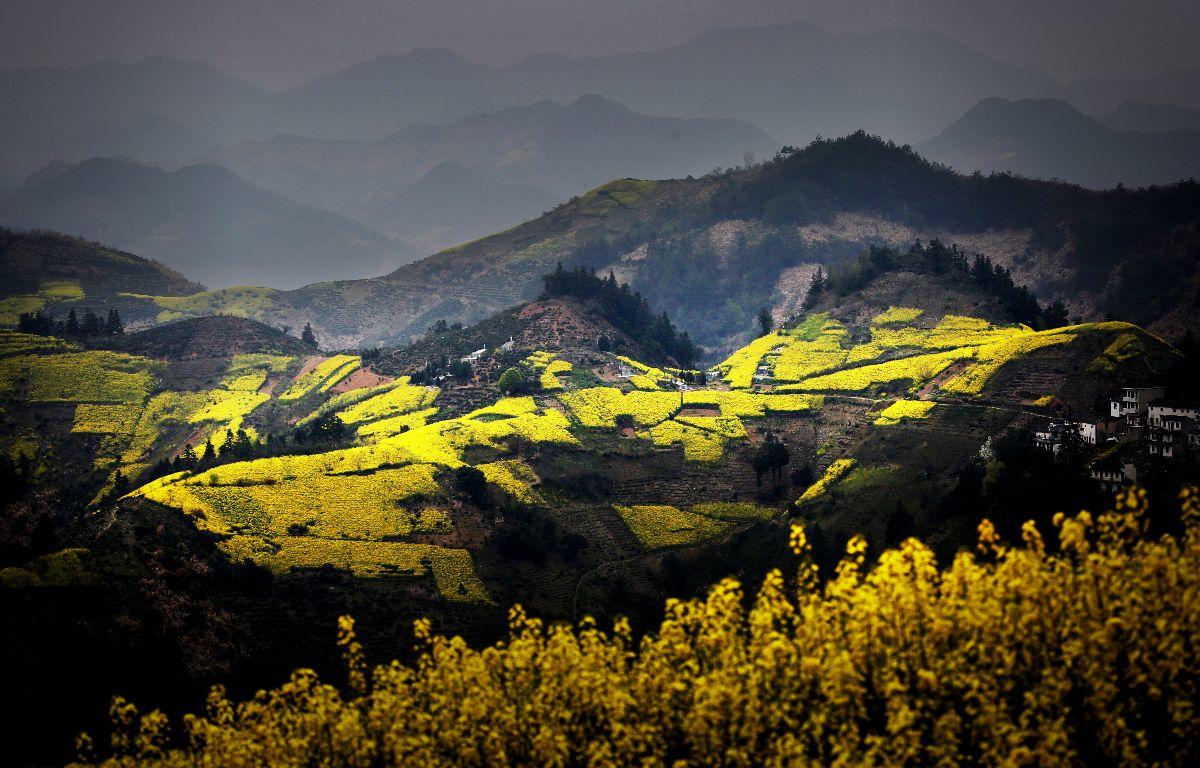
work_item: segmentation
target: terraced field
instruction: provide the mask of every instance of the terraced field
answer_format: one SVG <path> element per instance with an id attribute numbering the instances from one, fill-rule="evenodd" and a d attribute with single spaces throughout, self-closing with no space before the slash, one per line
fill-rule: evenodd
<path id="1" fill-rule="evenodd" d="M 69 431 L 93 451 L 90 459 L 110 484 L 183 449 L 208 443 L 219 449 L 238 430 L 253 439 L 335 417 L 347 427 L 348 446 L 313 454 L 276 456 L 168 475 L 132 491 L 128 503 L 151 503 L 179 511 L 233 559 L 249 559 L 280 575 L 332 566 L 359 578 L 410 581 L 455 602 L 488 602 L 494 590 L 474 567 L 480 557 L 496 569 L 490 534 L 514 504 L 545 511 L 589 544 L 578 564 L 555 564 L 554 594 L 575 600 L 568 575 L 596 565 L 701 548 L 787 515 L 827 516 L 842 498 L 865 499 L 870 507 L 937 490 L 913 474 L 954 465 L 1027 409 L 1045 408 L 1075 392 L 1063 370 L 1090 368 L 1092 377 L 1118 376 L 1133 359 L 1175 354 L 1155 338 L 1126 323 L 1099 323 L 1040 332 L 954 315 L 935 316 L 912 308 L 892 307 L 857 327 L 820 313 L 756 340 L 718 365 L 718 380 L 697 387 L 698 373 L 652 367 L 628 357 L 525 349 L 521 361 L 534 394 L 481 399 L 469 383 L 429 387 L 364 371 L 359 356 L 237 355 L 219 364 L 197 363 L 185 378 L 173 364 L 114 352 L 77 350 L 62 342 L 7 333 L 0 346 L 0 395 L 42 408 L 70 406 Z M 792 459 L 786 473 L 755 482 L 751 463 L 769 433 L 787 445 Z M 456 472 L 467 465 L 480 470 L 488 500 L 461 492 Z M 1009 382 L 1026 371 L 1038 397 L 1028 399 Z M 806 465 L 812 480 L 790 479 L 787 473 Z"/>
<path id="2" fill-rule="evenodd" d="M 763 336 L 716 366 L 725 382 L 733 389 L 744 390 L 759 382 L 785 392 L 813 392 L 876 395 L 902 391 L 930 396 L 977 397 L 988 393 L 988 383 L 1001 369 L 1049 347 L 1070 344 L 1085 336 L 1117 336 L 1105 352 L 1091 363 L 1093 370 L 1112 372 L 1117 362 L 1135 359 L 1133 353 L 1122 358 L 1121 348 L 1127 345 L 1144 353 L 1143 339 L 1160 349 L 1164 344 L 1131 325 L 1118 322 L 1093 323 L 1036 332 L 1026 326 L 997 326 L 979 318 L 945 315 L 933 324 L 920 309 L 892 307 L 872 319 L 866 341 L 854 341 L 845 326 L 825 315 L 812 315 L 794 327 Z"/>

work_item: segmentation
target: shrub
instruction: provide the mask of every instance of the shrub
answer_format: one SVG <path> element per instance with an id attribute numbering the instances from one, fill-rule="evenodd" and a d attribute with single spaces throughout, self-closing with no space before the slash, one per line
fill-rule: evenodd
<path id="1" fill-rule="evenodd" d="M 511 367 L 503 372 L 498 382 L 498 387 L 500 391 L 506 394 L 511 394 L 517 392 L 522 391 L 526 385 L 526 380 L 524 375 L 517 367 Z"/>

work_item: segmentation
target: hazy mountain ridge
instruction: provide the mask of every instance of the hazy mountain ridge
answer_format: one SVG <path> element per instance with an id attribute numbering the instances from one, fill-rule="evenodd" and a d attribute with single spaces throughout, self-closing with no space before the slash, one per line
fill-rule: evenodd
<path id="1" fill-rule="evenodd" d="M 1000 62 L 936 33 L 892 29 L 863 34 L 832 34 L 806 22 L 783 25 L 709 30 L 686 43 L 659 51 L 603 57 L 532 56 L 505 67 L 477 65 L 446 49 L 427 49 L 363 62 L 278 93 L 267 93 L 200 63 L 155 57 L 129 64 L 109 61 L 71 69 L 16 70 L 0 73 L 0 96 L 12 117 L 0 123 L 6 147 L 0 158 L 0 182 L 18 179 L 51 160 L 79 160 L 100 151 L 88 137 L 107 121 L 142 114 L 176 123 L 214 145 L 292 134 L 334 139 L 378 139 L 417 123 L 442 123 L 545 99 L 567 103 L 593 92 L 645 113 L 686 118 L 706 117 L 746 120 L 788 143 L 805 143 L 817 134 L 837 135 L 861 128 L 909 141 L 929 137 L 971 104 L 986 96 L 1053 96 L 1060 87 L 1048 76 Z M 178 137 L 168 149 L 140 152 L 138 146 L 124 145 L 121 151 L 145 163 L 163 157 L 182 163 L 193 159 L 194 140 Z"/>
<path id="2" fill-rule="evenodd" d="M 1200 130 L 1200 109 L 1190 109 L 1170 104 L 1153 104 L 1134 99 L 1127 99 L 1111 112 L 1100 117 L 1100 121 L 1112 129 L 1120 131 L 1142 131 L 1147 132 L 1185 130 Z"/>
<path id="3" fill-rule="evenodd" d="M 1200 68 L 1181 68 L 1138 79 L 1100 78 L 1087 78 L 1071 83 L 1065 87 L 1064 98 L 1088 114 L 1104 114 L 1118 107 L 1120 103 L 1129 99 L 1136 99 L 1156 104 L 1173 104 L 1190 109 L 1200 109 Z"/>
<path id="4" fill-rule="evenodd" d="M 157 259 L 213 287 L 255 283 L 292 287 L 335 277 L 374 275 L 410 258 L 404 247 L 360 224 L 333 213 L 304 206 L 242 180 L 227 169 L 211 165 L 194 165 L 167 172 L 120 158 L 94 158 L 70 167 L 59 165 L 31 177 L 27 183 L 0 201 L 0 223 L 10 227 L 53 229 L 107 242 Z"/>
<path id="5" fill-rule="evenodd" d="M 318 136 L 382 135 L 409 123 L 442 120 L 512 104 L 544 100 L 567 101 L 594 92 L 639 111 L 670 116 L 744 119 L 784 141 L 803 142 L 818 134 L 835 135 L 862 128 L 909 140 L 930 134 L 971 103 L 991 94 L 1045 95 L 1057 89 L 1052 78 L 993 60 L 939 34 L 891 30 L 862 34 L 832 34 L 808 23 L 710 30 L 687 43 L 656 52 L 588 58 L 547 55 L 529 57 L 504 69 L 474 65 L 448 50 L 426 51 L 380 58 L 322 78 L 277 97 L 288 106 L 287 120 L 294 132 Z M 321 106 L 335 94 L 340 111 Z M 821 114 L 813 114 L 812 104 L 823 104 Z M 893 112 L 904 116 L 896 120 L 886 117 Z"/>
<path id="6" fill-rule="evenodd" d="M 281 135 L 267 142 L 246 142 L 209 153 L 205 159 L 229 168 L 244 178 L 307 204 L 331 209 L 383 231 L 435 249 L 467 241 L 538 215 L 559 201 L 617 177 L 674 178 L 740 163 L 747 152 L 762 157 L 778 147 L 763 131 L 740 121 L 665 118 L 638 114 L 599 96 L 583 96 L 566 106 L 545 102 L 466 117 L 445 125 L 416 124 L 377 141 L 332 141 Z"/>
<path id="7" fill-rule="evenodd" d="M 1095 188 L 1165 184 L 1200 175 L 1200 128 L 1189 130 L 1131 131 L 1114 129 L 1058 100 L 1009 100 L 992 97 L 978 103 L 935 138 L 915 146 L 930 158 L 946 163 L 962 171 L 1013 172 L 1035 178 L 1058 178 Z"/>
<path id="8" fill-rule="evenodd" d="M 0 102 L 7 106 L 0 120 L 0 183 L 7 177 L 10 184 L 52 160 L 77 162 L 98 154 L 127 154 L 144 162 L 183 162 L 206 149 L 243 137 L 252 127 L 266 93 L 203 63 L 153 56 L 133 63 L 106 61 L 71 69 L 12 70 L 0 72 Z M 145 135 L 139 138 L 121 125 L 139 126 Z"/>

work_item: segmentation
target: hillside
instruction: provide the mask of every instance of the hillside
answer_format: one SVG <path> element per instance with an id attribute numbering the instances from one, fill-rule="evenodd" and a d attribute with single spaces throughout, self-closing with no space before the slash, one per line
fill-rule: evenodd
<path id="1" fill-rule="evenodd" d="M 1200 175 L 1200 130 L 1115 130 L 1060 101 L 987 99 L 976 105 L 936 137 L 917 145 L 918 150 L 932 159 L 943 162 L 963 172 L 1011 172 L 1038 178 L 1056 178 L 1094 188 L 1167 184 Z"/>
<path id="2" fill-rule="evenodd" d="M 192 294 L 203 288 L 159 263 L 80 239 L 47 232 L 20 233 L 0 228 L 0 270 L 5 278 L 0 287 L 0 325 L 13 326 L 20 313 L 43 310 L 62 316 L 73 307 L 103 310 L 114 308 L 123 313 L 127 322 L 149 320 L 156 314 L 145 302 L 131 299 L 123 295 L 127 293 L 172 296 Z"/>
<path id="3" fill-rule="evenodd" d="M 369 276 L 392 268 L 408 259 L 404 249 L 373 230 L 334 214 L 304 206 L 245 182 L 224 168 L 199 164 L 167 172 L 118 158 L 94 158 L 72 166 L 58 166 L 51 171 L 37 174 L 0 202 L 0 224 L 11 227 L 52 229 L 98 240 L 154 258 L 215 288 L 261 282 L 282 287 L 295 287 L 325 279 Z"/>
<path id="4" fill-rule="evenodd" d="M 224 312 L 252 317 L 276 326 L 313 324 L 325 344 L 335 347 L 409 342 L 439 320 L 467 325 L 538 295 L 541 279 L 557 262 L 594 268 L 603 275 L 610 271 L 667 313 L 703 347 L 722 355 L 749 340 L 759 307 L 770 307 L 778 320 L 798 312 L 817 266 L 829 271 L 850 264 L 871 244 L 905 249 L 918 240 L 957 245 L 969 254 L 982 253 L 1011 272 L 1017 283 L 1029 286 L 1043 303 L 1062 300 L 1072 316 L 1095 321 L 1107 315 L 1135 321 L 1173 339 L 1197 325 L 1190 302 L 1199 277 L 1194 258 L 1200 195 L 1194 183 L 1144 190 L 1091 191 L 1074 186 L 1002 176 L 965 176 L 928 162 L 910 150 L 859 134 L 784 153 L 763 165 L 698 178 L 666 181 L 619 180 L 570 200 L 537 219 L 404 266 L 382 278 L 308 286 L 294 291 L 213 292 L 189 302 L 156 301 L 173 307 L 173 317 Z"/>

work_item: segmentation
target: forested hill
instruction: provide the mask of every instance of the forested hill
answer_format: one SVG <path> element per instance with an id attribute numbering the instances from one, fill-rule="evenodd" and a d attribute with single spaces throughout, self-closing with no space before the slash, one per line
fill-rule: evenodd
<path id="1" fill-rule="evenodd" d="M 1098 319 L 1108 316 L 1137 322 L 1169 338 L 1196 326 L 1195 296 L 1200 285 L 1196 254 L 1200 246 L 1200 188 L 1193 181 L 1165 187 L 1100 191 L 1006 175 L 962 175 L 920 157 L 913 150 L 860 133 L 838 139 L 818 141 L 802 149 L 786 148 L 766 163 L 690 179 L 666 181 L 618 180 L 571 200 L 540 217 L 500 233 L 428 257 L 378 279 L 317 284 L 289 292 L 212 293 L 172 312 L 185 315 L 225 311 L 295 328 L 311 321 L 324 345 L 407 342 L 438 321 L 470 323 L 539 295 L 542 277 L 561 261 L 567 269 L 582 266 L 613 274 L 691 333 L 696 343 L 719 354 L 744 343 L 754 331 L 759 308 L 768 307 L 779 321 L 798 312 L 817 266 L 829 271 L 854 260 L 871 245 L 908 249 L 915 241 L 936 239 L 988 257 L 1045 304 L 1061 299 L 1071 318 Z"/>

